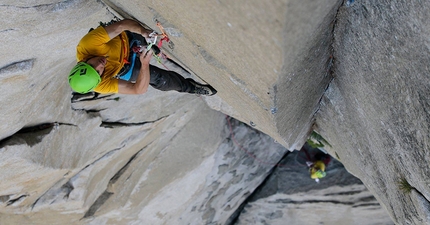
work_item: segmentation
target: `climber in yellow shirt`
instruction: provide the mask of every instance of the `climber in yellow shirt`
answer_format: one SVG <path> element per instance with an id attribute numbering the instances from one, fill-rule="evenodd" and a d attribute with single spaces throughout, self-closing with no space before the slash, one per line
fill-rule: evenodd
<path id="1" fill-rule="evenodd" d="M 312 179 L 320 179 L 326 176 L 325 167 L 325 165 L 323 161 L 319 160 L 315 162 L 311 166 L 309 170 L 310 174 Z"/>
<path id="2" fill-rule="evenodd" d="M 70 71 L 68 79 L 71 87 L 73 91 L 78 93 L 83 94 L 93 91 L 99 93 L 143 94 L 147 91 L 149 86 L 162 91 L 168 91 L 172 90 L 200 95 L 212 95 L 216 94 L 216 90 L 209 85 L 201 84 L 190 78 L 186 79 L 175 72 L 164 70 L 150 64 L 150 60 L 153 55 L 153 48 L 145 49 L 140 52 L 132 52 L 138 46 L 143 46 L 148 45 L 146 40 L 152 32 L 133 20 L 125 19 L 106 26 L 101 26 L 92 30 L 82 38 L 77 47 L 77 58 L 78 64 Z M 132 74 L 136 79 L 132 81 L 120 78 L 125 74 Z"/>
<path id="3" fill-rule="evenodd" d="M 329 155 L 318 150 L 318 151 L 315 155 L 311 156 L 308 152 L 304 146 L 301 150 L 302 151 L 306 154 L 308 160 L 306 161 L 306 165 L 307 165 L 309 169 L 310 177 L 316 181 L 317 182 L 319 182 L 319 179 L 324 178 L 326 175 L 326 166 L 330 163 L 331 159 Z"/>

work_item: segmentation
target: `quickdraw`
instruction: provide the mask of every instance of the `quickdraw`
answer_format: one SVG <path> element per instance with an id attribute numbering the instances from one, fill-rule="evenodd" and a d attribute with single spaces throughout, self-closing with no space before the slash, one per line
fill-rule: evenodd
<path id="1" fill-rule="evenodd" d="M 173 50 L 173 42 L 170 41 L 170 39 L 159 21 L 156 21 L 156 25 L 160 28 L 161 34 L 159 34 L 155 31 L 150 34 L 149 33 L 150 40 L 147 39 L 147 42 L 148 46 L 146 47 L 146 52 L 150 50 L 151 48 L 153 51 L 153 56 L 157 61 L 158 63 L 162 65 L 168 70 L 169 70 L 162 62 L 161 58 L 165 59 L 168 58 L 165 54 L 161 52 L 161 48 L 164 41 L 169 43 L 169 47 Z M 137 53 L 142 53 L 145 49 L 145 47 L 141 46 L 142 45 L 139 45 L 132 47 L 132 51 L 136 54 Z M 158 44 L 157 45 L 157 40 L 159 36 L 163 36 L 162 37 L 158 42 Z"/>
<path id="2" fill-rule="evenodd" d="M 158 63 L 162 65 L 168 70 L 170 70 L 162 63 L 161 58 L 161 56 L 166 56 L 162 53 L 161 52 L 161 48 L 156 46 L 155 44 L 157 40 L 157 36 L 156 35 L 153 42 L 147 44 L 149 44 L 146 49 L 146 51 L 149 51 L 152 47 L 153 52 L 153 56 L 157 61 Z M 162 41 L 158 42 L 161 43 L 161 42 Z"/>
<path id="3" fill-rule="evenodd" d="M 161 52 L 161 48 L 163 44 L 163 42 L 167 42 L 169 47 L 169 48 L 173 49 L 174 47 L 173 43 L 168 36 L 160 22 L 156 19 L 156 25 L 160 30 L 161 34 L 157 34 L 155 31 L 148 36 L 153 37 L 155 38 L 152 42 L 148 42 L 148 45 L 146 49 L 147 51 L 151 49 L 152 47 L 153 51 L 153 56 L 156 58 L 157 62 L 164 66 L 168 71 L 169 69 L 161 62 L 161 57 L 166 58 L 168 58 L 165 54 Z M 162 38 L 158 41 L 158 45 L 157 42 L 158 36 L 162 36 Z M 140 49 L 141 52 L 144 49 Z"/>

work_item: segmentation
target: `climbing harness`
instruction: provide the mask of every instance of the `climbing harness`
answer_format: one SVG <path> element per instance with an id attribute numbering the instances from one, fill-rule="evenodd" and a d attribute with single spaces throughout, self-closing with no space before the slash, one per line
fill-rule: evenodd
<path id="1" fill-rule="evenodd" d="M 162 34 L 158 34 L 155 30 L 150 35 L 149 33 L 149 38 L 146 38 L 147 46 L 143 46 L 136 40 L 130 40 L 128 47 L 130 55 L 128 59 L 124 58 L 124 62 L 128 69 L 125 73 L 116 76 L 116 78 L 128 81 L 132 80 L 133 74 L 133 69 L 135 65 L 137 56 L 143 52 L 144 50 L 148 51 L 152 48 L 153 56 L 157 62 L 163 66 L 166 70 L 170 70 L 162 61 L 162 59 L 168 59 L 169 57 L 161 51 L 162 46 L 163 42 L 167 42 L 170 49 L 174 50 L 174 44 L 170 39 L 164 28 L 158 20 L 155 20 L 156 25 Z M 121 19 L 115 16 L 111 21 L 107 22 L 99 22 L 99 26 L 105 27 L 114 23 L 121 21 Z M 124 55 L 127 51 L 126 42 L 121 34 L 120 36 L 121 40 L 124 46 Z M 90 28 L 89 32 L 95 29 L 94 28 Z M 158 37 L 161 36 L 161 38 Z"/>

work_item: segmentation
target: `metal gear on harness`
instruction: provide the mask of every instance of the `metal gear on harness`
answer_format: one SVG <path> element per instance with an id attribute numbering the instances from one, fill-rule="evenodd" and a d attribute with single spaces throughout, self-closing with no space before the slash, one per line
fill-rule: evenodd
<path id="1" fill-rule="evenodd" d="M 146 51 L 149 51 L 151 48 L 153 51 L 153 57 L 155 57 L 158 63 L 162 65 L 167 69 L 169 69 L 162 63 L 160 55 L 161 51 L 159 47 L 156 44 L 158 35 L 157 37 L 156 35 L 153 42 L 149 42 L 148 44 L 149 44 L 146 49 Z"/>
<path id="2" fill-rule="evenodd" d="M 163 65 L 165 69 L 170 70 L 162 63 L 162 58 L 164 59 L 168 58 L 162 51 L 161 53 L 161 48 L 164 41 L 169 43 L 169 47 L 173 50 L 173 42 L 171 42 L 167 34 L 162 26 L 159 21 L 156 21 L 156 25 L 160 28 L 161 34 L 158 34 L 158 33 L 154 31 L 150 34 L 149 33 L 149 38 L 146 38 L 146 43 L 148 44 L 146 47 L 141 45 L 134 45 L 133 47 L 133 43 L 130 43 L 131 49 L 132 55 L 131 66 L 133 69 L 135 58 L 136 58 L 136 54 L 141 54 L 144 50 L 149 51 L 151 48 L 153 52 L 153 57 L 156 59 L 159 64 Z M 162 35 L 162 38 L 157 38 Z M 131 75 L 127 76 L 131 78 Z"/>
<path id="3" fill-rule="evenodd" d="M 173 49 L 174 47 L 173 43 L 168 36 L 160 22 L 157 20 L 155 20 L 157 28 L 158 27 L 159 27 L 161 34 L 156 33 L 155 31 L 148 35 L 151 38 L 147 39 L 147 41 L 148 45 L 146 49 L 147 51 L 152 48 L 153 52 L 153 56 L 157 61 L 158 63 L 162 65 L 168 70 L 169 70 L 162 62 L 161 58 L 165 59 L 168 58 L 165 54 L 161 52 L 161 47 L 162 49 L 163 42 L 167 42 L 169 47 L 169 48 Z M 162 36 L 162 38 L 158 40 L 158 44 L 157 45 L 157 40 L 159 36 Z M 140 52 L 144 51 L 140 48 Z"/>

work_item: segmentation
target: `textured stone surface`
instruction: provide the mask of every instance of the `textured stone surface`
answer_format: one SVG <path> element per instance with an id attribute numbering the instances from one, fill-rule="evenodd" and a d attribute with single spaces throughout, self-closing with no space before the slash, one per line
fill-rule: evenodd
<path id="1" fill-rule="evenodd" d="M 349 171 L 362 180 L 387 211 L 396 224 L 429 224 L 428 160 L 429 120 L 430 3 L 426 1 L 385 0 L 376 2 L 368 1 L 314 0 L 294 1 L 168 1 L 110 1 L 119 9 L 156 30 L 154 20 L 160 20 L 175 44 L 175 49 L 165 48 L 166 53 L 189 71 L 186 75 L 211 84 L 219 91 L 216 96 L 207 98 L 169 92 L 162 93 L 153 89 L 143 96 L 108 95 L 71 103 L 71 94 L 65 77 L 74 63 L 75 47 L 80 38 L 101 21 L 110 21 L 115 13 L 100 1 L 68 0 L 64 1 L 46 0 L 35 2 L 5 0 L 0 5 L 1 14 L 0 33 L 2 54 L 0 58 L 1 115 L 0 124 L 0 214 L 0 224 L 60 224 L 64 221 L 79 224 L 138 224 L 144 222 L 159 224 L 221 224 L 231 222 L 243 202 L 259 186 L 288 149 L 299 149 L 313 128 L 323 135 L 332 145 L 327 151 L 342 162 Z M 263 215 L 271 199 L 297 199 L 289 193 L 279 193 L 254 203 Z M 267 134 L 270 138 L 236 121 L 231 125 L 239 146 L 229 134 L 229 125 L 224 114 L 229 115 Z M 299 213 L 287 200 L 273 206 L 287 208 L 292 212 Z M 410 192 L 400 189 L 401 180 L 410 183 Z M 313 198 L 320 198 L 324 190 L 310 193 Z M 361 201 L 359 194 L 353 196 L 354 205 Z M 365 210 L 357 209 L 357 216 Z M 274 213 L 274 221 L 280 216 Z"/>
<path id="2" fill-rule="evenodd" d="M 335 53 L 334 80 L 330 85 L 324 98 L 317 121 L 320 131 L 335 147 L 329 151 L 333 155 L 337 154 L 350 172 L 359 177 L 380 202 L 384 204 L 390 215 L 397 224 L 430 224 L 428 203 L 430 196 L 428 181 L 429 173 L 429 134 L 430 54 L 430 3 L 426 1 L 356 1 L 348 7 L 344 6 L 340 8 L 335 31 Z M 414 188 L 412 193 L 401 190 L 399 183 L 403 178 Z"/>
<path id="3" fill-rule="evenodd" d="M 114 5 L 141 21 L 146 21 L 152 29 L 159 30 L 151 21 L 155 19 L 174 32 L 171 39 L 175 44 L 174 51 L 167 49 L 170 55 L 189 68 L 193 73 L 212 85 L 219 91 L 216 98 L 207 100 L 210 105 L 269 135 L 289 149 L 299 149 L 308 135 L 312 121 L 312 116 L 318 108 L 318 102 L 329 82 L 328 66 L 331 62 L 331 45 L 333 26 L 337 9 L 342 1 L 336 0 L 312 1 L 267 1 L 247 3 L 226 1 L 188 2 L 170 0 L 164 1 L 144 1 L 132 0 L 127 2 L 111 0 Z"/>
<path id="4" fill-rule="evenodd" d="M 256 201 L 247 205 L 236 224 L 240 225 L 253 224 L 264 224 L 277 225 L 290 224 L 294 225 L 305 224 L 322 224 L 345 225 L 351 224 L 384 225 L 392 225 L 393 223 L 370 192 L 362 185 L 341 187 L 333 186 L 328 189 L 317 190 L 304 193 L 295 193 L 294 195 L 280 194 L 276 194 L 267 198 Z"/>
<path id="5" fill-rule="evenodd" d="M 307 144 L 299 151 L 295 151 L 290 153 L 282 159 L 274 170 L 268 177 L 264 183 L 259 187 L 247 201 L 237 220 L 236 224 L 269 224 L 273 225 L 289 224 L 293 225 L 306 224 L 340 224 L 344 225 L 353 224 L 394 224 L 385 210 L 365 187 L 359 179 L 348 173 L 340 162 L 332 157 L 326 168 L 327 176 L 323 178 L 317 183 L 310 177 L 306 161 L 312 161 L 319 150 L 310 148 Z"/>

